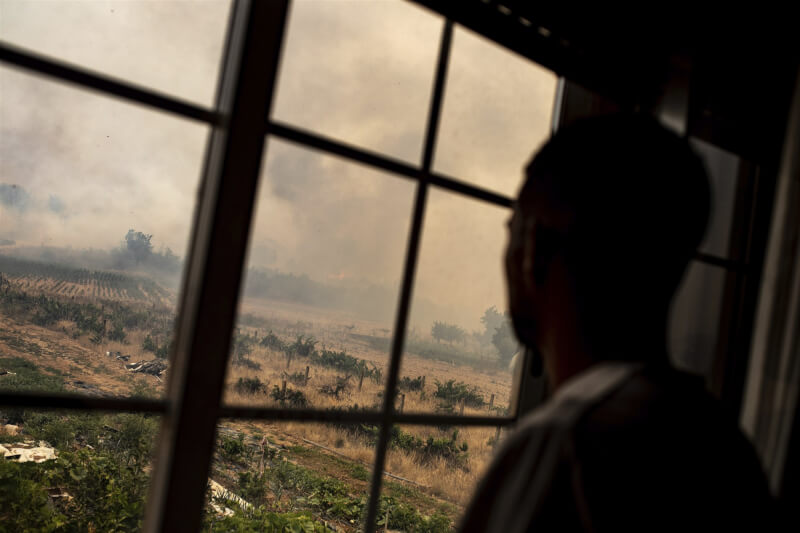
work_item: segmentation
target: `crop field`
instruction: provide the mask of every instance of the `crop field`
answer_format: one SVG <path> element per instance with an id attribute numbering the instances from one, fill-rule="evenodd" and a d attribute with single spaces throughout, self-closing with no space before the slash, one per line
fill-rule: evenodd
<path id="1" fill-rule="evenodd" d="M 125 362 L 168 360 L 175 315 L 169 292 L 151 280 L 120 273 L 84 270 L 0 257 L 0 370 L 20 370 L 0 377 L 0 388 L 42 390 L 54 388 L 94 395 L 127 395 L 158 396 L 164 393 L 164 380 L 155 375 L 131 374 Z M 255 506 L 248 508 L 209 497 L 208 531 L 238 530 L 237 520 L 255 520 L 259 523 L 313 524 L 315 530 L 356 531 L 363 517 L 378 428 L 369 424 L 222 422 L 211 476 L 226 490 Z M 226 404 L 360 411 L 381 409 L 391 333 L 386 324 L 292 303 L 247 298 L 242 304 L 230 354 L 224 397 Z M 403 426 L 392 429 L 381 500 L 381 521 L 389 520 L 389 529 L 403 531 L 452 531 L 503 434 L 493 428 Z M 511 372 L 478 348 L 477 341 L 449 342 L 414 331 L 407 339 L 395 409 L 404 412 L 507 415 L 511 399 Z M 212 503 L 234 509 L 234 515 L 226 517 L 214 513 Z M 79 441 L 64 444 L 71 451 L 80 446 Z M 36 372 L 36 379 L 22 379 L 26 372 Z"/>
<path id="2" fill-rule="evenodd" d="M 165 304 L 170 301 L 171 293 L 157 283 L 147 278 L 119 272 L 91 270 L 22 259 L 0 255 L 0 273 L 26 291 L 72 297 L 78 297 L 136 302 L 154 302 Z"/>

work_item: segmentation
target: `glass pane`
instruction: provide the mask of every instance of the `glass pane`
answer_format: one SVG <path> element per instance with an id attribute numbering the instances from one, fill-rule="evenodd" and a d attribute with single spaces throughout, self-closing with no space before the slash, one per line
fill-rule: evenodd
<path id="1" fill-rule="evenodd" d="M 379 2 L 347 1 L 328 2 L 316 1 L 299 1 L 292 4 L 273 114 L 276 119 L 415 163 L 419 163 L 442 24 L 442 19 L 406 2 L 388 0 Z"/>
<path id="2" fill-rule="evenodd" d="M 374 440 L 361 437 L 362 433 L 353 426 L 312 423 L 271 423 L 235 420 L 224 420 L 218 426 L 216 450 L 212 464 L 202 531 L 332 531 L 362 531 L 374 458 Z"/>
<path id="3" fill-rule="evenodd" d="M 386 475 L 382 490 L 378 529 L 408 532 L 420 531 L 449 532 L 457 525 L 471 499 L 473 493 L 488 468 L 498 443 L 505 436 L 505 432 L 492 427 L 420 426 L 395 426 L 386 458 Z"/>
<path id="4" fill-rule="evenodd" d="M 693 139 L 691 143 L 693 147 L 703 159 L 709 176 L 712 196 L 712 209 L 705 237 L 699 248 L 701 252 L 724 257 L 729 257 L 729 243 L 738 182 L 739 158 L 730 153 L 698 139 Z"/>
<path id="5" fill-rule="evenodd" d="M 437 171 L 507 195 L 515 195 L 521 183 L 524 167 L 540 144 L 549 138 L 557 79 L 553 73 L 465 29 L 457 27 L 454 35 L 440 130 L 434 167 Z"/>
<path id="6" fill-rule="evenodd" d="M 506 240 L 506 222 L 510 214 L 509 210 L 432 188 L 430 193 L 421 243 L 419 262 L 399 383 L 401 393 L 405 395 L 404 411 L 505 415 L 509 406 L 512 381 L 510 362 L 518 347 L 505 314 L 506 294 L 501 264 Z"/>
<path id="7" fill-rule="evenodd" d="M 183 257 L 186 252 L 203 153 L 208 133 L 207 127 L 10 70 L 0 69 L 0 348 L 0 368 L 15 369 L 16 375 L 0 376 L 0 389 L 71 390 L 94 395 L 158 395 L 163 393 L 166 358 L 169 351 Z"/>
<path id="8" fill-rule="evenodd" d="M 67 62 L 208 106 L 213 105 L 231 0 L 175 1 L 153 1 L 75 0 L 3 0 L 0 10 L 0 36 L 7 42 Z"/>
<path id="9" fill-rule="evenodd" d="M 250 246 L 245 281 L 227 377 L 226 402 L 294 407 L 332 408 L 349 407 L 372 408 L 380 405 L 388 356 L 387 345 L 370 344 L 371 338 L 390 339 L 405 251 L 415 183 L 270 138 L 268 145 Z"/>
<path id="10" fill-rule="evenodd" d="M 717 346 L 719 324 L 726 272 L 720 268 L 693 261 L 689 267 L 672 305 L 669 332 L 669 344 L 672 361 L 678 367 L 691 372 L 710 377 Z"/>
<path id="11" fill-rule="evenodd" d="M 160 420 L 158 416 L 141 414 L 103 414 L 30 410 L 0 407 L 0 513 L 3 531 L 141 531 L 157 434 Z"/>

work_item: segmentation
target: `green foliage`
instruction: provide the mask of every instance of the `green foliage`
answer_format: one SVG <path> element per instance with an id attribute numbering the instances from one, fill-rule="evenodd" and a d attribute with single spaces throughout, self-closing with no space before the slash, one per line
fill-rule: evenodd
<path id="1" fill-rule="evenodd" d="M 240 432 L 235 439 L 226 435 L 221 435 L 219 440 L 218 449 L 222 457 L 227 460 L 233 462 L 239 462 L 243 461 L 246 449 L 246 445 L 244 443 L 244 435 Z"/>
<path id="2" fill-rule="evenodd" d="M 137 531 L 141 529 L 148 478 L 145 468 L 149 462 L 157 420 L 146 415 L 134 414 L 100 415 L 51 413 L 24 411 L 20 416 L 26 438 L 45 440 L 59 449 L 58 459 L 37 463 L 0 462 L 0 531 Z M 49 499 L 47 491 L 52 488 L 67 493 L 71 498 Z"/>
<path id="3" fill-rule="evenodd" d="M 44 373 L 39 370 L 36 365 L 28 360 L 18 357 L 0 357 L 0 368 L 15 374 L 3 376 L 2 387 L 4 391 L 9 392 L 20 391 L 57 392 L 63 391 L 63 379 L 59 376 Z M 0 329 L 0 339 L 5 340 L 4 330 Z"/>
<path id="4" fill-rule="evenodd" d="M 270 512 L 263 507 L 259 507 L 251 510 L 244 510 L 234 507 L 234 515 L 222 517 L 216 515 L 212 512 L 207 512 L 202 527 L 202 532 L 229 533 L 326 533 L 330 531 L 323 523 L 316 520 L 308 513 L 282 513 Z"/>
<path id="5" fill-rule="evenodd" d="M 359 464 L 353 464 L 350 471 L 350 475 L 355 479 L 363 481 L 367 481 L 369 478 L 369 472 L 366 468 Z"/>
<path id="6" fill-rule="evenodd" d="M 457 382 L 453 379 L 443 383 L 435 379 L 436 390 L 433 396 L 440 399 L 450 406 L 463 402 L 465 406 L 478 407 L 482 407 L 486 403 L 482 395 L 481 396 L 476 387 L 467 384 L 461 381 Z"/>
<path id="7" fill-rule="evenodd" d="M 275 384 L 271 393 L 270 394 L 271 398 L 279 402 L 281 406 L 287 406 L 297 408 L 307 407 L 309 403 L 305 395 L 302 391 L 292 389 L 288 387 L 284 390 Z"/>
<path id="8" fill-rule="evenodd" d="M 262 394 L 266 393 L 268 384 L 263 382 L 257 377 L 252 378 L 248 377 L 242 378 L 240 377 L 234 386 L 235 390 L 241 394 L 250 394 L 248 395 Z"/>
<path id="9" fill-rule="evenodd" d="M 404 375 L 398 382 L 398 389 L 402 390 L 411 391 L 420 391 L 424 389 L 425 381 L 425 376 L 418 376 L 412 379 Z"/>
<path id="10" fill-rule="evenodd" d="M 276 351 L 286 351 L 286 344 L 276 335 L 270 330 L 259 342 L 259 345 Z"/>
<path id="11" fill-rule="evenodd" d="M 451 529 L 451 520 L 445 515 L 437 512 L 430 516 L 422 516 L 417 509 L 411 505 L 399 502 L 395 498 L 387 496 L 381 496 L 379 504 L 379 514 L 376 526 L 389 530 L 395 530 L 419 533 L 449 533 Z M 386 522 L 388 515 L 388 525 Z"/>
<path id="12" fill-rule="evenodd" d="M 314 353 L 317 342 L 313 337 L 305 337 L 302 335 L 298 335 L 293 343 L 285 345 L 284 350 L 287 356 L 292 356 L 309 357 Z"/>
<path id="13" fill-rule="evenodd" d="M 354 357 L 349 355 L 344 351 L 336 351 L 324 349 L 319 352 L 315 351 L 310 354 L 310 360 L 314 363 L 323 366 L 335 369 L 346 374 L 354 376 L 361 376 L 362 372 L 365 378 L 370 379 L 376 383 L 381 383 L 382 377 L 382 371 L 372 363 Z"/>

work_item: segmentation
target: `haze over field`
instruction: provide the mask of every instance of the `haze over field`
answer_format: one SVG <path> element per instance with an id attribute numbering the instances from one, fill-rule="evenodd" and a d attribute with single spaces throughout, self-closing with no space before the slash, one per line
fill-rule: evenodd
<path id="1" fill-rule="evenodd" d="M 0 66 L 0 253 L 11 253 L 13 248 L 46 246 L 102 250 L 117 248 L 130 228 L 153 235 L 154 248 L 185 256 L 208 127 Z M 273 113 L 277 119 L 413 163 L 419 162 L 442 20 L 406 2 L 294 2 Z M 414 183 L 273 139 L 267 149 L 249 259 L 251 267 L 299 275 L 333 287 L 378 287 L 389 317 L 396 304 L 396 288 L 401 275 L 414 191 Z M 228 1 L 30 2 L 0 0 L 0 33 L 3 41 L 211 107 L 229 9 Z M 462 30 L 456 32 L 435 164 L 438 171 L 511 195 L 517 186 L 522 165 L 548 133 L 556 77 Z M 435 190 L 427 207 L 415 296 L 447 311 L 446 319 L 474 329 L 486 307 L 506 305 L 499 259 L 504 245 L 507 211 Z M 412 309 L 412 321 L 424 322 L 430 319 L 419 304 Z"/>

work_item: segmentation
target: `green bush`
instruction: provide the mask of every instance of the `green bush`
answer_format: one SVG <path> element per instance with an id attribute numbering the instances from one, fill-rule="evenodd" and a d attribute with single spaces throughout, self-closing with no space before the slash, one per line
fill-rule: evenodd
<path id="1" fill-rule="evenodd" d="M 435 380 L 436 390 L 434 393 L 434 397 L 444 400 L 447 404 L 452 405 L 463 402 L 465 406 L 478 407 L 482 407 L 486 403 L 483 397 L 478 392 L 477 387 L 471 386 L 463 382 L 456 382 L 453 378 L 444 383 Z"/>
<path id="2" fill-rule="evenodd" d="M 274 386 L 270 394 L 271 398 L 279 402 L 281 406 L 287 406 L 298 408 L 308 407 L 309 403 L 304 393 L 301 391 L 289 388 L 288 387 L 284 390 L 276 385 Z"/>
<path id="3" fill-rule="evenodd" d="M 408 391 L 420 391 L 424 389 L 425 381 L 425 376 L 419 376 L 413 379 L 405 376 L 398 381 L 398 389 Z"/>
<path id="4" fill-rule="evenodd" d="M 242 378 L 240 377 L 234 386 L 236 391 L 241 394 L 250 394 L 248 395 L 262 394 L 267 392 L 267 387 L 268 383 L 264 383 L 257 377 L 252 378 L 248 377 Z"/>
<path id="5" fill-rule="evenodd" d="M 240 433 L 236 438 L 233 438 L 225 435 L 221 435 L 218 447 L 220 453 L 222 457 L 232 462 L 242 462 L 244 458 L 244 453 L 246 449 L 244 442 L 244 435 Z"/>

